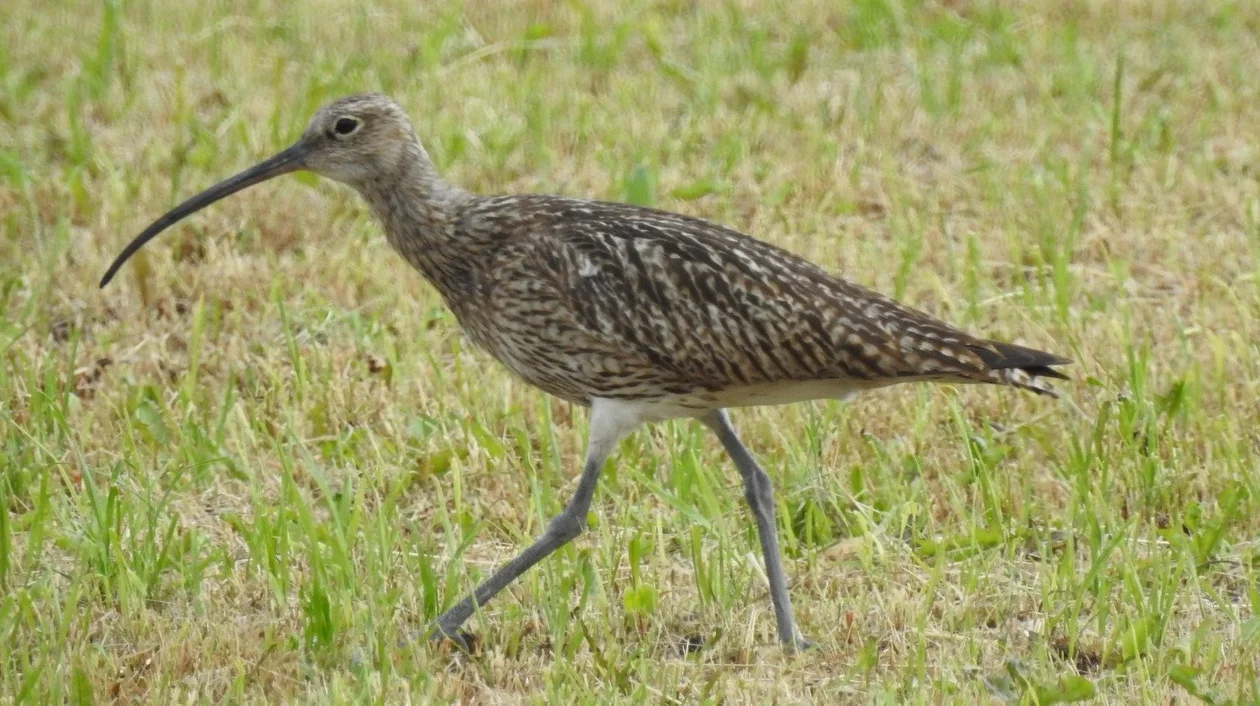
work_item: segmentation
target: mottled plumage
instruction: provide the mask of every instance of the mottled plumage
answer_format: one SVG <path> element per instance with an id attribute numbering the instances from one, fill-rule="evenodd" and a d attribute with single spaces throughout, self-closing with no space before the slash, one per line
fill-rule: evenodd
<path id="1" fill-rule="evenodd" d="M 146 229 L 121 254 L 102 280 L 102 287 L 136 249 L 179 219 L 241 188 L 294 169 L 308 169 L 355 187 L 382 223 L 390 244 L 437 288 L 471 340 L 527 382 L 551 394 L 592 409 L 587 457 L 575 495 L 540 538 L 440 618 L 437 630 L 452 637 L 470 614 L 537 561 L 581 532 L 602 463 L 621 438 L 643 422 L 693 416 L 712 428 L 740 471 L 759 531 L 780 639 L 793 648 L 808 644 L 797 635 L 778 552 L 769 479 L 736 437 L 723 408 L 847 397 L 863 390 L 909 381 L 982 382 L 1008 385 L 1050 394 L 1045 378 L 1063 378 L 1051 368 L 1068 360 L 1024 347 L 980 339 L 834 275 L 786 251 L 708 221 L 630 205 L 540 195 L 476 196 L 442 181 L 400 107 L 384 96 L 360 93 L 320 109 L 298 143 L 273 158 L 188 200 Z"/>
<path id="2" fill-rule="evenodd" d="M 468 200 L 458 212 L 454 237 L 473 232 L 503 234 L 500 239 L 474 237 L 482 246 L 463 283 L 447 300 L 472 338 L 524 379 L 552 394 L 586 405 L 594 396 L 621 399 L 669 399 L 684 408 L 698 410 L 831 396 L 916 379 L 1013 384 L 1043 393 L 1049 390 L 1037 376 L 1062 377 L 1047 367 L 1067 361 L 1028 349 L 978 339 L 876 293 L 843 280 L 783 250 L 706 221 L 639 207 L 545 196 L 509 196 Z M 806 382 L 820 383 L 783 399 L 773 391 Z"/>

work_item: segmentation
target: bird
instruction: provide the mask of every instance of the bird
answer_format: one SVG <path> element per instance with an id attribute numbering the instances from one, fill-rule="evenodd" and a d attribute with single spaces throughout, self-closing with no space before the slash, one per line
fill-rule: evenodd
<path id="1" fill-rule="evenodd" d="M 782 248 L 710 221 L 644 206 L 543 194 L 479 195 L 453 185 L 440 176 L 402 106 L 384 94 L 367 92 L 344 96 L 316 110 L 298 140 L 274 156 L 187 199 L 149 225 L 122 250 L 99 282 L 103 289 L 132 254 L 178 221 L 240 190 L 289 172 L 305 170 L 352 187 L 366 203 L 393 249 L 437 290 L 465 337 L 529 385 L 589 410 L 585 455 L 573 494 L 536 539 L 433 621 L 424 634 L 468 648 L 464 622 L 514 580 L 583 532 L 601 470 L 622 439 L 643 425 L 675 419 L 696 420 L 711 430 L 737 469 L 758 535 L 779 643 L 790 652 L 813 647 L 796 625 L 779 548 L 771 479 L 737 434 L 727 409 L 849 398 L 865 391 L 908 382 L 987 383 L 1058 396 L 1049 379 L 1069 379 L 1054 367 L 1072 363 L 1068 358 L 1019 345 L 977 337 L 865 287 L 846 280 Z"/>

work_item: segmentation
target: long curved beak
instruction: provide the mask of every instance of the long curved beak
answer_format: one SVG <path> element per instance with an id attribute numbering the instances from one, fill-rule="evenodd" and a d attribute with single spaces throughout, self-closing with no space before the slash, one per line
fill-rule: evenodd
<path id="1" fill-rule="evenodd" d="M 272 157 L 191 197 L 155 221 L 126 246 L 109 267 L 99 285 L 102 289 L 110 282 L 124 263 L 136 252 L 148 242 L 175 223 L 215 202 L 243 189 L 274 177 L 302 169 L 309 147 L 299 142 Z"/>

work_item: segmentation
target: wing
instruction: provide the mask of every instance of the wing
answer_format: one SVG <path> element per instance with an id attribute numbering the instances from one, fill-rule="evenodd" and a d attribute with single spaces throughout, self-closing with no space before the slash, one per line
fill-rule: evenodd
<path id="1" fill-rule="evenodd" d="M 675 376 L 713 390 L 778 382 L 847 379 L 875 384 L 915 377 L 1005 383 L 1048 392 L 1037 376 L 1064 377 L 1048 367 L 1068 361 L 1030 349 L 978 339 L 868 289 L 849 283 L 786 251 L 709 222 L 661 211 L 610 203 L 540 197 L 528 206 L 533 218 L 532 261 L 539 274 L 545 273 L 568 303 L 579 326 L 603 342 Z"/>

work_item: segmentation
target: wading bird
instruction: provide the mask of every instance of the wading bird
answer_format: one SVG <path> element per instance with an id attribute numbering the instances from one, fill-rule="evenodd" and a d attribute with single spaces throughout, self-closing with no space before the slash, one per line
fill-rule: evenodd
<path id="1" fill-rule="evenodd" d="M 269 159 L 186 200 L 145 229 L 118 256 L 100 282 L 103 288 L 134 252 L 177 221 L 241 189 L 295 170 L 307 170 L 353 187 L 369 205 L 393 248 L 437 289 L 469 339 L 533 387 L 590 409 L 588 443 L 582 472 L 571 499 L 534 542 L 437 619 L 433 634 L 465 644 L 459 629 L 471 614 L 524 572 L 581 533 L 603 463 L 622 438 L 641 424 L 682 417 L 699 420 L 713 431 L 737 467 L 758 532 L 780 641 L 791 650 L 808 646 L 795 624 L 779 552 L 771 480 L 743 445 L 727 417 L 726 408 L 848 397 L 862 391 L 904 382 L 929 381 L 996 384 L 1053 394 L 1044 378 L 1065 378 L 1050 367 L 1070 363 L 1066 358 L 1020 346 L 978 338 L 832 274 L 784 250 L 708 221 L 644 207 L 544 195 L 479 196 L 441 179 L 402 108 L 380 94 L 356 94 L 320 108 L 296 143 Z"/>

